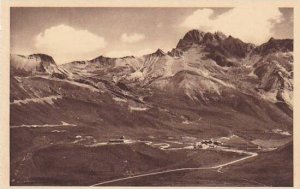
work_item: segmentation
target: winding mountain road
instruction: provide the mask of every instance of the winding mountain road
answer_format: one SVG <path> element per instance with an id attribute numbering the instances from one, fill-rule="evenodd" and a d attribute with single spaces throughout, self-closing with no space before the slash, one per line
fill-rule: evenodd
<path id="1" fill-rule="evenodd" d="M 235 160 L 229 162 L 214 166 L 209 167 L 205 167 L 185 168 L 172 169 L 168 170 L 160 171 L 149 173 L 141 174 L 127 177 L 116 179 L 101 182 L 91 185 L 92 186 L 98 186 L 102 185 L 116 182 L 121 181 L 144 177 L 162 174 L 167 173 L 183 171 L 204 170 L 217 169 L 218 172 L 222 172 L 220 170 L 225 166 L 231 165 L 245 160 L 254 157 L 258 155 L 258 154 L 254 152 L 250 152 L 241 150 L 224 148 L 220 148 L 220 150 L 224 151 L 233 152 L 244 154 L 248 155 L 248 156 Z M 160 148 L 160 149 L 165 150 L 172 150 L 172 148 L 168 148 L 170 145 L 166 143 L 165 143 L 154 144 L 156 145 L 161 145 Z M 152 142 L 150 141 L 138 141 L 140 142 L 144 142 L 148 145 L 152 144 Z M 185 149 L 184 147 L 180 149 Z M 180 148 L 175 148 L 178 149 Z"/>

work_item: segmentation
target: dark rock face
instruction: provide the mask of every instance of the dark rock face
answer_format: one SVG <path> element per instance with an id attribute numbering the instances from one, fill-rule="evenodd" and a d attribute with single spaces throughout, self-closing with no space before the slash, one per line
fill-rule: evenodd
<path id="1" fill-rule="evenodd" d="M 185 36 L 181 39 L 177 45 L 176 49 L 180 51 L 186 51 L 194 45 L 198 45 L 203 47 L 208 54 L 207 57 L 215 60 L 218 65 L 223 66 L 234 66 L 235 64 L 231 61 L 226 59 L 231 58 L 239 58 L 237 59 L 244 58 L 254 47 L 254 45 L 249 43 L 245 43 L 239 39 L 235 38 L 231 36 L 227 37 L 227 36 L 220 32 L 211 33 L 209 32 L 205 33 L 201 31 L 197 30 L 191 30 L 185 34 Z M 173 53 L 173 54 L 177 51 L 173 50 L 172 49 Z"/>
<path id="2" fill-rule="evenodd" d="M 185 50 L 189 48 L 192 44 L 196 44 L 201 45 L 201 44 L 208 45 L 208 44 L 215 45 L 215 46 L 220 44 L 220 43 L 226 39 L 226 35 L 220 32 L 211 33 L 209 32 L 206 33 L 202 31 L 196 30 L 192 30 L 188 32 L 187 32 L 184 36 L 178 43 L 176 48 L 178 49 Z"/>
<path id="3" fill-rule="evenodd" d="M 230 60 L 228 60 L 233 58 L 238 59 L 245 58 L 248 53 L 253 49 L 253 45 L 246 43 L 245 43 L 238 39 L 231 36 L 230 36 L 225 39 L 221 40 L 219 38 L 218 42 L 208 43 L 205 46 L 205 50 L 209 53 L 207 57 L 212 59 L 215 60 L 218 65 L 223 66 L 232 66 L 236 65 L 235 63 Z"/>
<path id="4" fill-rule="evenodd" d="M 187 32 L 182 39 L 181 38 L 176 47 L 176 49 L 178 49 L 185 50 L 189 48 L 192 44 L 201 44 L 203 40 L 205 33 L 201 31 L 197 30 L 192 30 L 188 32 Z"/>
<path id="5" fill-rule="evenodd" d="M 207 55 L 207 58 L 209 58 L 215 61 L 217 65 L 218 64 L 220 66 L 225 67 L 229 67 L 236 66 L 237 64 L 231 61 L 227 60 L 227 58 L 226 57 L 221 55 L 222 54 L 215 53 L 211 53 Z"/>
<path id="6" fill-rule="evenodd" d="M 172 50 L 168 52 L 168 55 L 174 57 L 180 57 L 184 54 L 183 53 L 181 50 L 174 48 Z"/>
<path id="7" fill-rule="evenodd" d="M 135 58 L 135 57 L 131 55 L 132 56 L 125 56 L 120 59 L 128 59 Z"/>
<path id="8" fill-rule="evenodd" d="M 86 61 L 72 61 L 74 62 L 70 62 L 70 64 L 86 64 Z"/>
<path id="9" fill-rule="evenodd" d="M 201 42 L 203 39 L 205 32 L 198 30 L 190 30 L 192 31 L 187 32 L 183 38 L 183 40 L 188 41 Z"/>
<path id="10" fill-rule="evenodd" d="M 27 57 L 30 59 L 35 59 L 40 61 L 41 62 L 49 63 L 51 64 L 55 64 L 55 63 L 54 59 L 50 56 L 45 54 L 32 54 Z"/>
<path id="11" fill-rule="evenodd" d="M 253 44 L 245 43 L 239 39 L 235 38 L 234 38 L 231 36 L 227 37 L 222 43 L 223 48 L 227 50 L 230 54 L 240 58 L 244 58 L 254 47 L 254 45 Z"/>
<path id="12" fill-rule="evenodd" d="M 257 47 L 253 50 L 253 54 L 267 55 L 267 54 L 279 51 L 282 52 L 286 52 L 293 51 L 293 40 L 291 39 L 279 39 L 269 38 L 271 39 L 267 42 Z"/>

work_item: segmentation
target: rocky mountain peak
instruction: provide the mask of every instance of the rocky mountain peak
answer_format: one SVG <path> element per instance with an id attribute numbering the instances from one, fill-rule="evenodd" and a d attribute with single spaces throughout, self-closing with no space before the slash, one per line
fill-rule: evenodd
<path id="1" fill-rule="evenodd" d="M 223 40 L 227 38 L 227 36 L 223 33 L 219 31 L 218 31 L 213 34 L 219 39 Z"/>
<path id="2" fill-rule="evenodd" d="M 205 34 L 205 32 L 199 30 L 193 29 L 195 30 L 191 30 L 186 33 L 183 38 L 183 40 L 188 41 L 190 41 L 196 43 L 200 43 L 202 41 Z"/>
<path id="3" fill-rule="evenodd" d="M 178 43 L 176 48 L 184 51 L 190 48 L 193 44 L 207 46 L 219 47 L 228 46 L 232 47 L 235 46 L 238 48 L 246 49 L 250 48 L 248 44 L 243 42 L 240 40 L 231 36 L 231 35 L 227 37 L 225 34 L 219 31 L 213 33 L 209 32 L 205 32 L 197 30 L 192 30 L 188 32 L 184 35 L 184 36 Z"/>
<path id="4" fill-rule="evenodd" d="M 167 53 L 166 53 L 162 50 L 158 48 L 155 52 L 145 55 L 147 57 L 162 57 L 167 55 Z"/>
<path id="5" fill-rule="evenodd" d="M 89 62 L 94 63 L 105 63 L 110 62 L 115 60 L 117 58 L 114 58 L 106 57 L 102 55 L 100 56 L 99 56 L 89 61 Z"/>
<path id="6" fill-rule="evenodd" d="M 157 51 L 153 53 L 154 55 L 161 56 L 165 56 L 166 54 L 163 50 L 159 49 L 157 49 Z"/>
<path id="7" fill-rule="evenodd" d="M 176 47 L 178 49 L 185 50 L 189 48 L 193 43 L 196 44 L 201 44 L 203 40 L 205 33 L 205 32 L 198 30 L 194 29 L 187 32 L 184 36 L 178 43 Z"/>

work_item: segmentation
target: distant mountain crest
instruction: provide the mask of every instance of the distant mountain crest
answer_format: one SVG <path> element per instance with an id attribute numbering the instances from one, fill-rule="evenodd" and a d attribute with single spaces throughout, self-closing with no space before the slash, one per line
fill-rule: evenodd
<path id="1" fill-rule="evenodd" d="M 183 38 L 184 41 L 190 41 L 196 43 L 200 43 L 202 41 L 205 34 L 205 32 L 198 30 L 194 30 L 196 29 L 192 30 L 186 33 Z"/>
<path id="2" fill-rule="evenodd" d="M 163 50 L 159 49 L 157 49 L 157 51 L 152 54 L 154 55 L 159 56 L 162 57 L 160 56 L 165 56 L 166 54 Z"/>
<path id="3" fill-rule="evenodd" d="M 119 58 L 106 57 L 101 55 L 91 60 L 77 61 L 57 66 L 52 57 L 44 54 L 35 54 L 28 56 L 11 55 L 11 76 L 17 76 L 15 82 L 21 76 L 43 76 L 43 80 L 48 77 L 52 82 L 52 78 L 64 79 L 67 83 L 71 82 L 77 86 L 83 86 L 102 91 L 113 90 L 111 94 L 118 97 L 111 100 L 124 103 L 128 102 L 137 97 L 141 91 L 141 96 L 148 95 L 153 99 L 150 95 L 157 95 L 157 100 L 166 97 L 176 103 L 181 103 L 205 105 L 215 105 L 222 104 L 241 112 L 259 117 L 266 108 L 260 109 L 256 105 L 262 103 L 253 103 L 253 99 L 278 106 L 287 116 L 292 116 L 293 100 L 293 52 L 293 39 L 271 39 L 262 45 L 258 46 L 245 42 L 231 35 L 227 36 L 220 32 L 205 32 L 197 30 L 191 30 L 184 35 L 182 39 L 178 42 L 177 47 L 166 53 L 162 49 L 158 49 L 152 53 L 137 57 L 130 56 Z M 134 104 L 141 102 L 142 98 L 134 100 Z M 89 97 L 93 101 L 94 94 Z"/>
<path id="4" fill-rule="evenodd" d="M 257 47 L 253 50 L 253 54 L 254 53 L 262 55 L 265 55 L 271 53 L 280 51 L 281 52 L 288 52 L 293 51 L 293 39 L 275 39 L 272 37 L 271 37 L 268 42 L 264 43 L 261 45 Z"/>
<path id="5" fill-rule="evenodd" d="M 23 75 L 40 74 L 50 75 L 54 77 L 62 79 L 67 78 L 67 73 L 63 70 L 59 68 L 56 64 L 54 60 L 51 56 L 44 54 L 32 54 L 28 56 L 19 55 L 11 54 L 10 56 L 11 64 L 10 62 L 11 73 L 13 73 L 13 75 L 20 75 L 25 76 Z"/>
<path id="6" fill-rule="evenodd" d="M 45 54 L 37 53 L 39 54 L 32 54 L 28 56 L 28 59 L 35 59 L 36 61 L 48 63 L 52 64 L 56 64 L 55 63 L 54 59 L 50 56 Z"/>
<path id="7" fill-rule="evenodd" d="M 185 50 L 188 48 L 193 44 L 198 44 L 217 43 L 221 41 L 226 39 L 227 36 L 221 32 L 218 32 L 220 31 L 214 33 L 208 32 L 206 33 L 202 31 L 193 29 L 195 30 L 191 30 L 185 34 L 183 38 L 179 41 L 176 48 L 180 49 Z"/>
<path id="8" fill-rule="evenodd" d="M 193 29 L 195 30 L 191 30 L 185 34 L 183 38 L 179 41 L 176 47 L 178 49 L 185 50 L 190 47 L 193 43 L 197 44 L 201 44 L 201 43 L 203 40 L 205 33 L 201 31 L 197 30 Z"/>

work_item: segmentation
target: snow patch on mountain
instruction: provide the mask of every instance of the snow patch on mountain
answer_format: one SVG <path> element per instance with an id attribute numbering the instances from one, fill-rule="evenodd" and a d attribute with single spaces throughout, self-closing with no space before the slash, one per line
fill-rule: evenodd
<path id="1" fill-rule="evenodd" d="M 69 80 L 63 80 L 56 78 L 45 76 L 36 76 L 34 77 L 41 78 L 42 78 L 55 81 L 63 82 L 78 86 L 84 88 L 88 89 L 93 92 L 101 92 L 101 93 L 104 91 L 101 91 L 95 87 L 87 84 L 81 83 L 75 81 Z"/>
<path id="2" fill-rule="evenodd" d="M 257 76 L 254 72 L 254 70 L 253 70 L 247 75 L 251 77 L 257 78 Z"/>
<path id="3" fill-rule="evenodd" d="M 262 98 L 273 103 L 277 102 L 277 91 L 270 91 L 268 92 L 263 92 L 259 93 Z"/>
<path id="4" fill-rule="evenodd" d="M 140 81 L 145 79 L 145 77 L 143 73 L 143 72 L 140 71 L 142 70 L 137 70 L 137 71 L 130 74 L 127 78 L 129 80 L 139 80 Z"/>
<path id="5" fill-rule="evenodd" d="M 125 99 L 117 97 L 113 97 L 113 100 L 117 102 L 122 102 L 126 103 L 128 101 Z"/>
<path id="6" fill-rule="evenodd" d="M 54 100 L 57 100 L 62 98 L 63 97 L 59 95 L 56 95 L 52 96 L 37 98 L 32 98 L 20 100 L 15 100 L 9 104 L 13 104 L 20 105 L 27 104 L 31 102 L 38 103 L 47 103 L 52 105 L 53 103 L 54 105 Z"/>
<path id="7" fill-rule="evenodd" d="M 145 111 L 149 109 L 145 107 L 139 107 L 129 106 L 129 108 L 130 112 L 135 111 Z"/>

